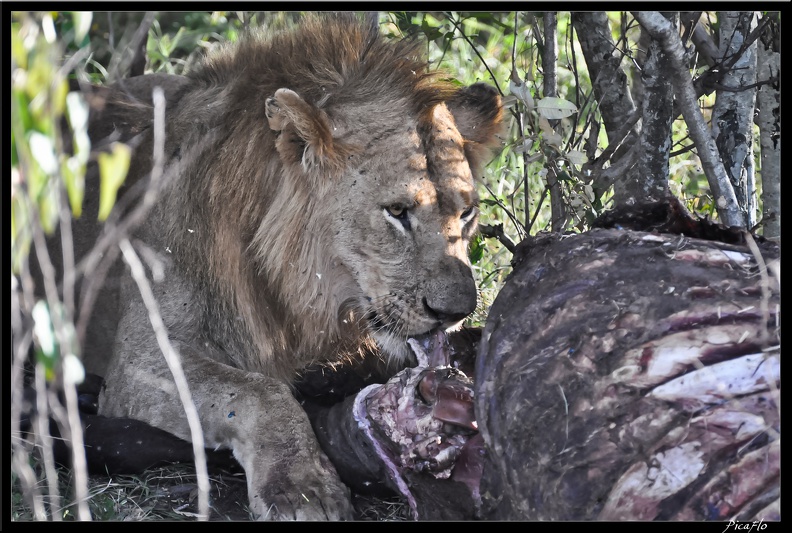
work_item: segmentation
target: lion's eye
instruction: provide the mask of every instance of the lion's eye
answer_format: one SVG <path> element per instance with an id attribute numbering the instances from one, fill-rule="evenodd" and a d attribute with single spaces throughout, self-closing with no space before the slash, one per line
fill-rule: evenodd
<path id="1" fill-rule="evenodd" d="M 409 215 L 409 209 L 403 205 L 398 204 L 394 204 L 389 206 L 384 207 L 383 212 L 385 213 L 387 220 L 402 232 L 411 230 L 411 225 Z"/>
<path id="2" fill-rule="evenodd" d="M 403 219 L 407 217 L 407 210 L 405 207 L 397 205 L 393 205 L 385 208 L 389 215 L 397 219 Z"/>
<path id="3" fill-rule="evenodd" d="M 471 206 L 465 210 L 460 216 L 461 221 L 462 220 L 463 224 L 465 224 L 471 220 L 475 215 L 477 211 L 477 209 L 475 206 Z"/>

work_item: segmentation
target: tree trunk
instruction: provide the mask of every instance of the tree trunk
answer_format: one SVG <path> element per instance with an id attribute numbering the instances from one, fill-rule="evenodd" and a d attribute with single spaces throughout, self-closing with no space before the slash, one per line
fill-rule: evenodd
<path id="1" fill-rule="evenodd" d="M 742 50 L 747 37 L 756 26 L 754 12 L 722 12 L 718 13 L 720 43 L 719 50 L 721 63 L 736 54 L 741 54 L 740 58 L 723 76 L 721 82 L 722 88 L 717 89 L 715 105 L 712 113 L 711 126 L 712 134 L 735 193 L 744 220 L 743 227 L 750 228 L 755 225 L 757 200 L 755 184 L 753 142 L 753 122 L 756 94 L 756 82 L 757 46 L 755 41 Z"/>
<path id="2" fill-rule="evenodd" d="M 633 112 L 635 108 L 627 81 L 627 77 L 620 65 L 622 57 L 613 41 L 606 12 L 576 12 L 572 14 L 573 22 L 586 63 L 595 97 L 606 131 L 609 143 L 614 144 L 622 143 L 624 139 L 630 139 L 626 131 L 623 139 L 620 133 L 624 122 Z M 610 179 L 599 180 L 595 178 L 594 187 L 597 198 L 613 183 Z M 614 154 L 612 165 L 626 155 L 632 143 L 623 143 Z M 632 131 L 639 131 L 638 126 L 633 126 Z M 629 174 L 625 179 L 634 179 Z"/>
<path id="3" fill-rule="evenodd" d="M 633 13 L 643 28 L 651 34 L 653 39 L 658 41 L 668 56 L 677 100 L 692 138 L 696 145 L 700 160 L 714 197 L 720 220 L 726 226 L 744 228 L 745 222 L 733 188 L 720 157 L 716 144 L 704 119 L 698 103 L 696 90 L 685 60 L 685 50 L 680 39 L 678 30 L 664 17 L 659 12 L 645 11 Z"/>
<path id="4" fill-rule="evenodd" d="M 759 110 L 757 122 L 760 132 L 762 193 L 764 226 L 762 235 L 767 239 L 780 240 L 780 112 L 780 30 L 777 18 L 774 18 L 765 35 L 760 39 L 758 55 L 758 79 L 763 82 L 758 91 L 757 102 Z M 776 13 L 765 15 L 771 17 L 778 17 Z"/>
<path id="5" fill-rule="evenodd" d="M 614 188 L 614 199 L 617 204 L 634 204 L 640 201 L 658 201 L 669 195 L 669 157 L 671 146 L 671 127 L 674 119 L 673 112 L 673 85 L 671 81 L 671 71 L 667 55 L 658 42 L 649 38 L 646 58 L 642 66 L 643 97 L 641 101 L 642 117 L 642 126 L 638 142 L 640 154 L 636 162 L 639 179 L 625 179 L 617 177 L 617 184 Z M 665 15 L 674 25 L 678 25 L 678 14 L 670 13 Z M 626 174 L 626 178 L 632 177 L 633 172 Z"/>
<path id="6" fill-rule="evenodd" d="M 780 369 L 779 282 L 764 265 L 778 259 L 778 247 L 761 241 L 761 259 L 733 232 L 681 215 L 677 203 L 606 220 L 608 225 L 625 229 L 597 228 L 583 234 L 534 236 L 518 245 L 512 273 L 492 307 L 482 338 L 475 373 L 477 423 L 487 448 L 480 490 L 483 499 L 482 518 L 504 520 L 726 520 L 778 519 L 780 511 Z"/>
<path id="7" fill-rule="evenodd" d="M 557 38 L 557 14 L 553 12 L 545 12 L 542 17 L 544 36 L 542 52 L 543 84 L 543 97 L 558 97 L 557 78 L 557 63 L 558 59 Z M 549 189 L 551 210 L 551 225 L 554 232 L 563 232 L 566 226 L 567 218 L 561 182 L 557 178 L 555 165 L 550 165 L 545 167 L 547 171 L 547 181 Z M 549 120 L 550 126 L 555 129 L 559 125 L 559 120 Z"/>

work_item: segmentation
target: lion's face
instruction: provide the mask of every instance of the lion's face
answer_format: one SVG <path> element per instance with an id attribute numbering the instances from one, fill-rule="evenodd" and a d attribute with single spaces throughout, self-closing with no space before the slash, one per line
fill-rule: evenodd
<path id="1" fill-rule="evenodd" d="M 468 256 L 468 244 L 477 227 L 478 213 L 478 197 L 461 136 L 447 107 L 441 104 L 435 108 L 429 124 L 420 125 L 413 121 L 402 124 L 387 134 L 370 137 L 364 153 L 354 156 L 335 188 L 335 208 L 332 218 L 334 250 L 354 280 L 359 293 L 349 296 L 355 298 L 380 346 L 391 355 L 404 355 L 406 339 L 439 328 L 450 328 L 458 324 L 476 308 L 477 294 Z"/>
<path id="2" fill-rule="evenodd" d="M 413 113 L 406 102 L 320 108 L 306 102 L 296 92 L 281 88 L 267 102 L 267 115 L 271 129 L 277 132 L 276 147 L 291 180 L 312 186 L 308 210 L 310 217 L 310 249 L 322 249 L 321 260 L 311 257 L 318 278 L 322 270 L 332 269 L 332 279 L 323 278 L 320 288 L 308 273 L 302 287 L 314 284 L 314 300 L 305 305 L 309 310 L 323 305 L 329 315 L 334 307 L 342 310 L 340 319 L 363 324 L 385 353 L 399 358 L 409 354 L 407 339 L 438 328 L 451 329 L 476 309 L 477 292 L 468 256 L 469 243 L 478 226 L 478 197 L 473 174 L 497 140 L 501 114 L 500 101 L 495 90 L 480 83 L 457 92 L 447 100 Z M 351 307 L 352 316 L 344 314 Z"/>

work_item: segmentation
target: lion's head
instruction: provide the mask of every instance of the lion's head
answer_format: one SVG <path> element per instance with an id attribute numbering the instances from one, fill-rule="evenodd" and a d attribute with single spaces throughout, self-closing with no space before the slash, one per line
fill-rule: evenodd
<path id="1" fill-rule="evenodd" d="M 421 53 L 422 43 L 413 40 L 391 41 L 347 15 L 305 21 L 297 32 L 266 39 L 251 39 L 212 57 L 192 76 L 192 87 L 180 100 L 168 133 L 188 142 L 192 135 L 213 135 L 218 144 L 213 150 L 193 150 L 194 166 L 179 173 L 187 180 L 184 190 L 203 199 L 200 212 L 213 220 L 208 255 L 212 278 L 218 285 L 217 294 L 243 318 L 250 341 L 259 349 L 261 362 L 236 361 L 241 367 L 266 367 L 272 353 L 285 352 L 300 365 L 336 350 L 350 350 L 373 337 L 386 353 L 400 358 L 408 354 L 407 337 L 458 324 L 476 308 L 476 289 L 468 257 L 468 244 L 478 225 L 478 197 L 474 178 L 498 141 L 502 111 L 497 91 L 483 83 L 460 89 L 430 70 Z M 199 224 L 197 210 L 177 209 L 171 225 Z"/>
<path id="2" fill-rule="evenodd" d="M 297 180 L 308 180 L 309 174 L 324 167 L 323 156 L 310 151 L 344 154 L 336 174 L 323 177 L 331 182 L 321 204 L 313 207 L 325 227 L 322 248 L 338 265 L 332 280 L 340 299 L 350 300 L 368 323 L 379 345 L 391 355 L 404 355 L 408 337 L 456 325 L 476 308 L 477 293 L 468 258 L 468 245 L 478 222 L 478 198 L 469 160 L 465 153 L 465 139 L 452 114 L 459 100 L 436 104 L 419 114 L 393 114 L 408 101 L 390 100 L 396 109 L 356 108 L 352 106 L 312 116 L 310 108 L 303 109 L 309 116 L 299 115 L 306 102 L 290 89 L 279 89 L 267 103 L 271 126 L 282 134 L 278 150 Z M 335 133 L 325 138 L 285 131 L 301 120 L 318 120 L 310 129 Z M 456 98 L 480 96 L 497 110 L 497 100 L 483 85 L 461 93 Z M 342 149 L 334 146 L 335 138 L 343 139 Z M 288 138 L 295 134 L 306 146 Z M 472 131 L 477 124 L 466 124 Z"/>

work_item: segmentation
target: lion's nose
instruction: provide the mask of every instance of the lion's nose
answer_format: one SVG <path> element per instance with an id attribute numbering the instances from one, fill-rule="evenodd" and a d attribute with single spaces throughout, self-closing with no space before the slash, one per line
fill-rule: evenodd
<path id="1" fill-rule="evenodd" d="M 448 256 L 438 265 L 437 274 L 429 279 L 424 286 L 424 294 L 422 300 L 426 314 L 430 317 L 438 320 L 444 328 L 451 327 L 468 316 L 475 310 L 477 301 L 477 288 L 470 265 L 457 258 Z"/>
<path id="2" fill-rule="evenodd" d="M 429 304 L 426 298 L 424 298 L 423 303 L 428 315 L 440 321 L 445 325 L 450 325 L 463 319 L 469 315 L 472 311 L 448 310 L 438 309 Z"/>
<path id="3" fill-rule="evenodd" d="M 426 309 L 427 314 L 444 323 L 458 322 L 470 314 L 459 311 L 444 311 L 431 307 L 424 297 L 424 306 Z"/>

